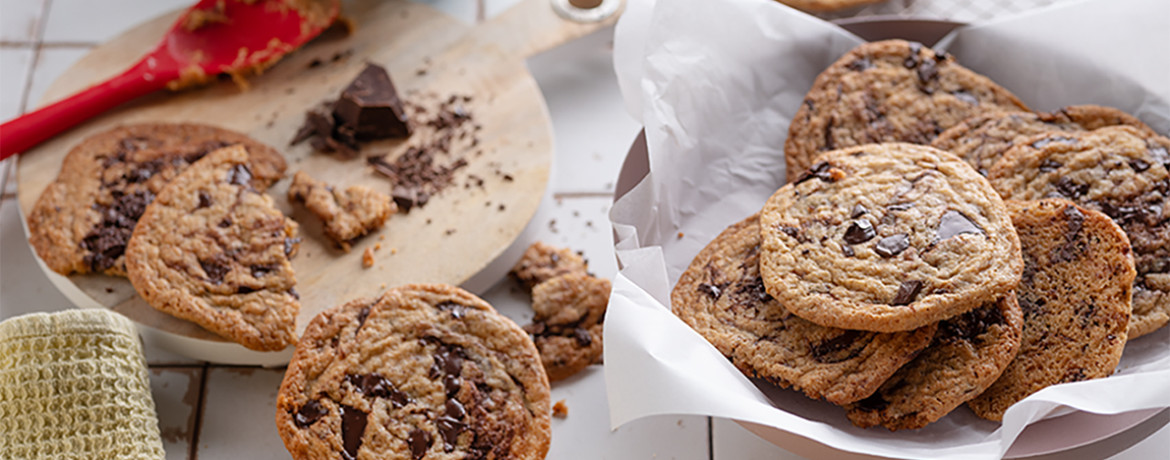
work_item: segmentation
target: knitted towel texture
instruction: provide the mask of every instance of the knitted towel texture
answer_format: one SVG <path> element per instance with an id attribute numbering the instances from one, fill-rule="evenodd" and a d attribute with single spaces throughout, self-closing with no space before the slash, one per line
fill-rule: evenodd
<path id="1" fill-rule="evenodd" d="M 126 318 L 106 310 L 73 310 L 52 314 L 31 314 L 0 322 L 0 459 L 164 459 L 164 454 L 142 348 L 133 324 Z"/>

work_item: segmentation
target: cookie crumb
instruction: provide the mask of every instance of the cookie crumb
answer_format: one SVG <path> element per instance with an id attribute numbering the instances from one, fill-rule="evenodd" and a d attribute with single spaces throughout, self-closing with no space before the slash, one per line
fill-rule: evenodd
<path id="1" fill-rule="evenodd" d="M 567 418 L 568 414 L 568 407 L 565 400 L 563 399 L 556 402 L 553 407 L 553 416 L 559 418 Z"/>
<path id="2" fill-rule="evenodd" d="M 390 251 L 392 255 L 394 255 L 398 253 L 398 252 L 397 248 L 391 248 Z"/>
<path id="3" fill-rule="evenodd" d="M 369 268 L 373 266 L 375 262 L 373 251 L 373 248 L 368 247 L 363 251 L 362 260 L 362 264 L 363 268 Z"/>
<path id="4" fill-rule="evenodd" d="M 682 233 L 681 231 L 677 233 L 677 237 L 678 239 L 682 239 L 685 236 L 683 232 Z"/>

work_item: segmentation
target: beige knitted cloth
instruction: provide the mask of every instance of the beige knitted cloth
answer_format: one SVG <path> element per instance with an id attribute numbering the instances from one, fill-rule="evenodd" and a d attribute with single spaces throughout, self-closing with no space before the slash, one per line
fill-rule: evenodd
<path id="1" fill-rule="evenodd" d="M 126 318 L 106 310 L 74 310 L 51 314 L 30 314 L 0 322 L 0 459 L 164 459 L 164 453 L 141 345 L 133 324 Z"/>

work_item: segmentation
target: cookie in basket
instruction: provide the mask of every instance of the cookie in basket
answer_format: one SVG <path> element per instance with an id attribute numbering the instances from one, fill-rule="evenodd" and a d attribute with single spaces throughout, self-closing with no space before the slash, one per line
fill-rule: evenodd
<path id="1" fill-rule="evenodd" d="M 236 145 L 211 152 L 183 171 L 164 188 L 142 214 L 127 245 L 126 266 L 129 278 L 137 292 L 155 309 L 195 323 L 210 331 L 255 350 L 266 351 L 282 350 L 296 341 L 295 322 L 300 306 L 295 287 L 295 276 L 289 258 L 296 250 L 299 242 L 297 224 L 276 209 L 272 198 L 253 187 L 254 179 L 248 152 L 243 146 Z"/>
<path id="2" fill-rule="evenodd" d="M 380 458 L 479 458 L 544 459 L 550 442 L 550 389 L 536 350 L 525 332 L 478 297 L 460 289 L 444 285 L 409 285 L 389 290 L 377 298 L 355 300 L 323 312 L 310 322 L 288 367 L 277 396 L 276 426 L 285 446 L 295 459 Z"/>
<path id="3" fill-rule="evenodd" d="M 967 404 L 979 417 L 1001 421 L 1004 411 L 1014 403 L 1050 385 L 1106 377 L 1116 368 L 1126 343 L 1132 284 L 1135 274 L 1128 242 L 1123 231 L 1106 215 L 1080 207 L 1060 198 L 1029 202 L 1007 201 L 1022 244 L 1026 267 L 1017 293 L 1024 316 L 1023 339 L 1017 356 L 993 385 Z"/>
<path id="4" fill-rule="evenodd" d="M 824 151 L 871 143 L 890 142 L 930 143 L 938 134 L 972 116 L 997 111 L 1028 111 L 1027 107 L 1012 94 L 989 79 L 959 65 L 951 55 L 938 53 L 917 43 L 895 40 L 887 40 L 860 45 L 839 59 L 819 75 L 791 122 L 784 148 L 786 157 L 788 181 L 793 181 L 814 164 L 814 157 Z"/>
<path id="5" fill-rule="evenodd" d="M 1129 341 L 1156 330 L 1170 322 L 1170 139 L 1125 126 L 1118 126 L 1078 133 L 1056 133 L 1036 136 L 1013 148 L 990 171 L 988 178 L 1005 199 L 1032 200 L 1050 197 L 1066 198 L 1088 209 L 1103 212 L 1114 220 L 1126 233 L 1132 246 L 1137 273 L 1133 291 L 1133 309 L 1128 334 Z"/>
<path id="6" fill-rule="evenodd" d="M 828 327 L 888 332 L 911 330 L 956 316 L 999 298 L 1016 287 L 1023 267 L 1019 242 L 1000 197 L 982 176 L 957 157 L 930 147 L 901 143 L 863 145 L 822 154 L 812 168 L 771 195 L 760 213 L 761 241 L 760 269 L 766 291 L 793 314 Z"/>
<path id="7" fill-rule="evenodd" d="M 1102 127 L 1122 125 L 1131 126 L 1152 133 L 1151 129 L 1136 118 L 1117 109 L 1093 105 L 1067 106 L 1051 113 L 1013 112 L 998 112 L 975 116 L 943 132 L 931 143 L 933 147 L 950 152 L 963 159 L 984 175 L 1008 149 L 1032 136 L 1057 131 L 1073 132 L 1094 130 Z"/>
<path id="8" fill-rule="evenodd" d="M 56 179 L 43 191 L 28 216 L 30 243 L 38 255 L 52 270 L 64 275 L 75 273 L 103 273 L 116 276 L 126 276 L 124 256 L 126 244 L 141 214 L 167 183 L 189 165 L 213 150 L 230 145 L 243 145 L 249 152 L 254 187 L 264 189 L 282 177 L 286 164 L 281 154 L 270 147 L 239 133 L 206 125 L 192 124 L 150 123 L 121 126 L 86 138 L 69 152 Z"/>
<path id="9" fill-rule="evenodd" d="M 671 293 L 672 311 L 713 345 L 747 376 L 763 379 L 782 387 L 792 387 L 813 398 L 843 405 L 858 401 L 870 395 L 890 376 L 927 346 L 937 326 L 930 324 L 913 331 L 890 333 L 879 333 L 823 327 L 791 314 L 783 305 L 765 292 L 759 271 L 760 235 L 758 215 L 754 215 L 727 228 L 698 253 Z"/>
<path id="10" fill-rule="evenodd" d="M 856 425 L 865 428 L 881 425 L 891 430 L 914 429 L 921 428 L 941 418 L 963 403 L 977 396 L 995 382 L 1015 356 L 1020 346 L 1023 323 L 1022 314 L 1014 292 L 964 314 L 941 322 L 931 344 L 912 361 L 901 368 L 873 395 L 848 407 L 847 417 Z"/>

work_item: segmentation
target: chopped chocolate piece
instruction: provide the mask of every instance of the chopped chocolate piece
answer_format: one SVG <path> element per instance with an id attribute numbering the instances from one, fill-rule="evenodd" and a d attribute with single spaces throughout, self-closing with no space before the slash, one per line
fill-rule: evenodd
<path id="1" fill-rule="evenodd" d="M 898 234 L 880 239 L 874 246 L 875 251 L 881 256 L 888 258 L 899 254 L 909 247 L 909 240 L 907 234 Z"/>
<path id="2" fill-rule="evenodd" d="M 718 286 L 707 283 L 700 283 L 698 287 L 701 291 L 714 300 L 719 298 L 722 294 L 722 288 Z"/>
<path id="3" fill-rule="evenodd" d="M 904 281 L 900 286 L 894 298 L 891 302 L 891 305 L 907 305 L 912 302 L 913 302 L 922 289 L 924 283 L 919 280 L 912 280 L 908 281 Z"/>
<path id="4" fill-rule="evenodd" d="M 1075 144 L 1077 140 L 1062 136 L 1049 136 L 1038 140 L 1032 143 L 1031 146 L 1036 149 L 1042 149 L 1048 145 L 1056 142 L 1068 144 Z"/>
<path id="5" fill-rule="evenodd" d="M 813 178 L 816 178 L 826 182 L 835 182 L 839 177 L 833 174 L 833 166 L 827 162 L 819 162 L 803 173 L 795 182 L 795 184 L 799 184 Z"/>
<path id="6" fill-rule="evenodd" d="M 341 404 L 340 409 L 342 419 L 341 424 L 344 451 L 342 456 L 346 460 L 356 460 L 357 456 L 357 452 L 361 445 L 364 432 L 368 422 L 367 413 L 355 408 Z"/>
<path id="7" fill-rule="evenodd" d="M 411 128 L 404 110 L 393 83 L 384 68 L 374 64 L 367 64 L 366 68 L 353 80 L 333 106 L 333 113 L 341 124 L 351 127 L 356 137 L 365 140 L 395 137 L 408 137 L 411 133 Z"/>
<path id="8" fill-rule="evenodd" d="M 971 233 L 980 234 L 985 234 L 984 230 L 971 220 L 964 214 L 958 211 L 948 210 L 942 217 L 937 230 L 938 240 L 940 241 L 948 239 L 961 234 Z"/>
<path id="9" fill-rule="evenodd" d="M 857 220 L 849 226 L 844 235 L 845 241 L 850 244 L 859 244 L 868 241 L 876 236 L 876 232 L 868 220 Z"/>
<path id="10" fill-rule="evenodd" d="M 314 423 L 328 412 L 317 400 L 310 400 L 301 407 L 294 416 L 294 422 L 297 427 L 301 428 L 305 428 Z"/>
<path id="11" fill-rule="evenodd" d="M 856 204 L 851 211 L 850 218 L 855 219 L 869 212 L 865 207 L 860 204 Z"/>
<path id="12" fill-rule="evenodd" d="M 409 435 L 409 442 L 413 460 L 419 460 L 424 457 L 431 444 L 432 440 L 431 434 L 418 428 L 414 428 Z"/>
<path id="13" fill-rule="evenodd" d="M 1003 312 L 992 303 L 947 320 L 940 323 L 937 336 L 941 340 L 959 340 L 971 342 L 990 328 L 995 325 L 1004 323 Z"/>

